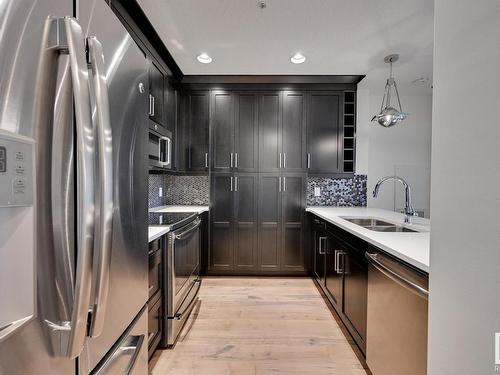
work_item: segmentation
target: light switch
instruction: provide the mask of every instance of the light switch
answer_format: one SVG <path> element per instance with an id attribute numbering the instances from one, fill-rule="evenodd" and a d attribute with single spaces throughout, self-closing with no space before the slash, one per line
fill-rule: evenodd
<path id="1" fill-rule="evenodd" d="M 163 195 L 163 188 L 161 187 L 159 187 L 159 197 L 162 197 Z"/>
<path id="2" fill-rule="evenodd" d="M 315 187 L 314 190 L 314 195 L 315 197 L 319 197 L 321 196 L 321 192 L 320 187 Z"/>

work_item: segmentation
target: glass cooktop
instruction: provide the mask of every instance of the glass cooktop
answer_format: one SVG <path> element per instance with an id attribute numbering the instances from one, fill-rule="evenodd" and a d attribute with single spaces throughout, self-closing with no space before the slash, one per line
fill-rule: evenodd
<path id="1" fill-rule="evenodd" d="M 185 212 L 181 213 L 163 212 L 149 212 L 148 224 L 151 226 L 170 226 L 174 229 L 184 225 L 195 219 L 199 215 L 195 212 Z"/>

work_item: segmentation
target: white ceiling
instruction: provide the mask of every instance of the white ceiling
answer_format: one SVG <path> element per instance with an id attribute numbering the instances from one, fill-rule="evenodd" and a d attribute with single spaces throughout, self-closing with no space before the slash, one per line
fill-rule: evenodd
<path id="1" fill-rule="evenodd" d="M 394 73 L 402 95 L 427 94 L 431 92 L 430 85 L 416 86 L 410 82 L 419 77 L 432 77 L 433 27 L 433 0 L 266 0 L 268 6 L 262 10 L 257 7 L 258 0 L 138 0 L 143 9 L 184 74 L 275 74 L 336 75 L 367 74 L 362 86 L 382 91 L 389 68 L 383 63 L 383 56 L 392 53 L 400 53 L 400 61 L 394 65 Z M 307 61 L 300 65 L 291 64 L 289 57 L 298 50 L 307 56 Z M 210 64 L 200 64 L 195 57 L 202 52 L 208 53 L 215 61 Z"/>

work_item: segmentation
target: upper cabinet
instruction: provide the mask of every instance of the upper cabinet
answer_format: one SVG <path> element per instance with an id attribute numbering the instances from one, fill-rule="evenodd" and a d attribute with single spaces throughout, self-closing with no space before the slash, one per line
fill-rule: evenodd
<path id="1" fill-rule="evenodd" d="M 186 121 L 187 155 L 187 169 L 190 171 L 207 171 L 209 166 L 209 108 L 210 96 L 208 91 L 187 92 L 185 97 L 186 103 L 186 110 L 185 117 Z"/>
<path id="2" fill-rule="evenodd" d="M 151 62 L 150 66 L 149 75 L 149 115 L 150 119 L 160 125 L 165 126 L 164 120 L 164 83 L 165 77 L 161 70 L 153 63 Z"/>
<path id="3" fill-rule="evenodd" d="M 314 173 L 337 173 L 342 172 L 342 167 L 340 164 L 341 136 L 341 105 L 342 93 L 334 91 L 318 91 L 308 93 L 307 124 L 307 164 L 309 172 Z"/>
<path id="4" fill-rule="evenodd" d="M 283 91 L 282 118 L 282 166 L 285 171 L 290 172 L 296 172 L 305 171 L 307 167 L 306 160 L 307 160 L 306 153 L 306 94 L 303 92 L 297 92 Z"/>

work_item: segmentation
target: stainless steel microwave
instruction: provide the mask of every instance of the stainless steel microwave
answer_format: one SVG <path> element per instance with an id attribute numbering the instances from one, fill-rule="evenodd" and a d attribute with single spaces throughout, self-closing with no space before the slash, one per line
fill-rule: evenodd
<path id="1" fill-rule="evenodd" d="M 172 167 L 172 133 L 161 126 L 150 122 L 149 131 L 149 141 L 148 150 L 149 167 L 153 169 L 166 169 L 170 170 Z"/>

